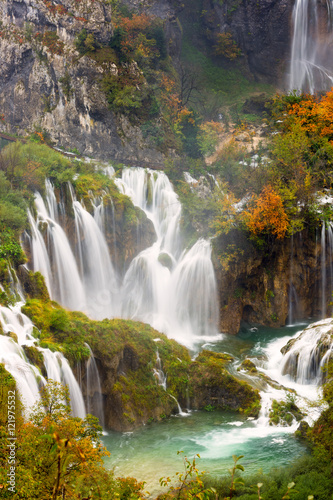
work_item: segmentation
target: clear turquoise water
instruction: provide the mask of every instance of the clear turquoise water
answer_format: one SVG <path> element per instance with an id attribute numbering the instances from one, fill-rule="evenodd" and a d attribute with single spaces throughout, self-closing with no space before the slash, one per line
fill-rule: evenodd
<path id="1" fill-rule="evenodd" d="M 201 458 L 197 462 L 198 468 L 216 476 L 224 474 L 232 463 L 232 455 L 244 455 L 242 462 L 246 472 L 254 472 L 262 469 L 267 472 L 270 468 L 287 464 L 306 451 L 303 445 L 295 439 L 289 428 L 276 428 L 258 425 L 256 421 L 247 419 L 236 414 L 217 411 L 195 411 L 186 416 L 174 416 L 160 423 L 151 423 L 140 429 L 130 433 L 119 433 L 111 432 L 102 439 L 112 456 L 106 459 L 107 467 L 114 468 L 117 476 L 129 475 L 145 481 L 147 489 L 152 493 L 160 492 L 159 477 L 173 475 L 182 469 L 182 459 L 177 455 L 177 451 L 183 451 L 190 459 L 199 452 Z M 226 337 L 222 340 L 211 345 L 206 344 L 205 348 L 232 354 L 238 360 L 248 355 L 261 357 L 263 348 L 276 337 L 290 336 L 303 327 L 292 328 L 274 329 L 261 328 L 255 332 L 245 332 L 235 337 Z"/>

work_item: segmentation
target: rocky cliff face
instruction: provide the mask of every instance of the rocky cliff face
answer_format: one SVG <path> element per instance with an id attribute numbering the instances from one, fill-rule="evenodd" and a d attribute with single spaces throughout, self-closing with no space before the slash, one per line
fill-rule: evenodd
<path id="1" fill-rule="evenodd" d="M 290 320 L 294 321 L 310 317 L 314 318 L 322 316 L 322 306 L 323 294 L 327 309 L 331 297 L 330 280 L 326 279 L 323 287 L 321 267 L 321 247 L 320 240 L 313 235 L 301 233 L 291 239 L 287 239 L 280 243 L 276 242 L 264 252 L 258 250 L 242 235 L 236 233 L 224 239 L 223 246 L 233 245 L 233 252 L 229 253 L 230 260 L 226 260 L 228 253 L 222 254 L 222 264 L 215 256 L 219 288 L 221 331 L 236 334 L 239 330 L 242 321 L 252 324 L 258 323 L 276 327 L 286 325 Z M 325 263 L 325 273 L 329 274 L 329 262 Z M 216 247 L 221 253 L 221 248 L 217 243 Z"/>
<path id="2" fill-rule="evenodd" d="M 210 40 L 214 41 L 219 33 L 230 33 L 241 50 L 249 71 L 255 78 L 275 84 L 284 84 L 284 75 L 290 53 L 291 19 L 293 3 L 287 0 L 227 0 L 223 1 L 211 0 L 203 0 L 203 7 L 204 21 L 207 28 L 207 35 Z"/>
<path id="3" fill-rule="evenodd" d="M 0 125 L 0 131 L 22 135 L 37 129 L 44 129 L 56 143 L 66 148 L 75 148 L 85 154 L 139 163 L 143 162 L 157 164 L 163 163 L 163 155 L 150 147 L 146 142 L 139 127 L 131 124 L 127 116 L 123 115 L 117 116 L 108 109 L 108 104 L 99 84 L 104 71 L 117 73 L 116 64 L 96 61 L 86 56 L 80 57 L 74 46 L 75 36 L 84 29 L 99 43 L 107 43 L 113 31 L 111 4 L 96 0 L 79 1 L 67 0 L 60 2 L 41 0 L 29 0 L 17 1 L 9 0 L 0 3 L 0 18 L 2 23 L 0 30 L 0 107 L 2 118 Z M 177 28 L 174 22 L 174 9 L 170 2 L 157 2 L 150 3 L 148 11 L 160 16 L 165 20 L 165 30 L 169 39 L 177 39 Z"/>

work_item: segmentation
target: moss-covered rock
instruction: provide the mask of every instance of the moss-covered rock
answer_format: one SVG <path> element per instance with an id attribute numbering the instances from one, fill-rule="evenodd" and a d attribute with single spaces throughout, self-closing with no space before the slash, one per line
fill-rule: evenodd
<path id="1" fill-rule="evenodd" d="M 160 253 L 158 257 L 158 261 L 165 267 L 166 267 L 171 271 L 173 267 L 173 264 L 172 259 L 168 253 L 163 252 L 161 253 Z"/>
<path id="2" fill-rule="evenodd" d="M 288 426 L 292 425 L 294 419 L 300 422 L 305 415 L 297 406 L 292 396 L 287 396 L 287 401 L 279 401 L 273 400 L 271 409 L 269 413 L 269 421 L 270 425 L 279 425 Z"/>
<path id="3" fill-rule="evenodd" d="M 41 345 L 61 350 L 74 368 L 80 363 L 83 392 L 87 394 L 86 365 L 90 352 L 86 342 L 91 347 L 100 374 L 106 426 L 112 429 L 121 431 L 130 430 L 152 420 L 159 420 L 178 410 L 175 398 L 184 406 L 188 404 L 195 408 L 203 408 L 209 405 L 224 409 L 240 411 L 253 416 L 257 415 L 260 405 L 259 393 L 252 389 L 249 384 L 240 381 L 228 373 L 226 366 L 233 359 L 230 355 L 203 350 L 193 362 L 186 348 L 171 340 L 148 325 L 139 322 L 116 319 L 99 321 L 90 320 L 83 313 L 66 311 L 54 302 L 29 299 L 22 310 L 34 322 L 41 332 Z M 160 384 L 156 376 L 156 369 L 161 367 L 167 378 L 167 392 Z M 34 351 L 30 349 L 27 354 L 33 363 L 40 367 L 40 360 Z M 157 361 L 157 351 L 161 365 Z"/>
<path id="4" fill-rule="evenodd" d="M 19 278 L 25 292 L 29 298 L 33 298 L 40 299 L 46 301 L 50 299 L 46 284 L 44 278 L 40 272 L 36 272 L 28 271 L 24 266 L 20 266 L 17 274 Z"/>
<path id="5" fill-rule="evenodd" d="M 177 409 L 177 402 L 158 383 L 154 374 L 157 364 L 157 347 L 163 368 L 168 375 L 168 385 L 177 398 L 179 392 L 185 394 L 187 383 L 186 369 L 190 362 L 190 357 L 186 348 L 156 331 L 148 325 L 133 321 L 113 320 L 94 321 L 87 318 L 83 313 L 66 311 L 53 301 L 44 302 L 36 299 L 30 299 L 23 308 L 23 312 L 37 325 L 41 332 L 41 345 L 62 350 L 74 369 L 81 362 L 82 384 L 84 395 L 87 391 L 86 368 L 86 361 L 91 355 L 86 343 L 88 343 L 93 352 L 100 376 L 104 403 L 106 427 L 121 431 L 133 429 L 149 421 L 162 419 Z"/>
<path id="6" fill-rule="evenodd" d="M 16 389 L 16 383 L 14 378 L 5 368 L 4 364 L 0 364 L 0 427 L 2 426 L 6 427 L 8 432 L 12 431 L 14 432 L 13 436 L 16 436 L 15 429 L 15 425 L 13 428 L 13 424 L 17 425 L 18 422 L 21 416 L 21 409 L 22 409 L 17 390 Z M 8 428 L 9 421 L 12 425 L 11 428 Z"/>
<path id="7" fill-rule="evenodd" d="M 42 353 L 36 347 L 32 346 L 23 345 L 22 347 L 30 363 L 38 367 L 45 377 L 46 374 L 44 364 L 44 359 Z"/>
<path id="8" fill-rule="evenodd" d="M 257 416 L 260 409 L 260 399 L 259 392 L 251 387 L 248 383 L 239 380 L 228 372 L 226 368 L 227 363 L 231 361 L 232 357 L 226 354 L 217 353 L 209 351 L 202 351 L 197 358 L 191 365 L 190 369 L 191 377 L 191 384 L 193 392 L 193 404 L 194 408 L 204 408 L 210 405 L 220 409 L 238 411 L 249 416 Z"/>
<path id="9" fill-rule="evenodd" d="M 241 364 L 237 369 L 237 371 L 244 370 L 250 373 L 250 374 L 254 374 L 258 373 L 258 371 L 254 363 L 249 359 L 244 359 Z"/>

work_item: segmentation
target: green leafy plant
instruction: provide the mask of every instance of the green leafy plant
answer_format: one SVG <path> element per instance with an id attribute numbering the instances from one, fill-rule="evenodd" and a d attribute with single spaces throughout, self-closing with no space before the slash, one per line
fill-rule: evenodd
<path id="1" fill-rule="evenodd" d="M 209 499 L 211 494 L 216 492 L 214 488 L 206 488 L 203 481 L 204 472 L 199 471 L 196 465 L 196 458 L 200 458 L 200 454 L 196 454 L 194 458 L 190 460 L 185 456 L 183 451 L 178 451 L 177 454 L 182 456 L 184 468 L 184 472 L 177 472 L 176 475 L 179 483 L 175 486 L 171 484 L 172 481 L 170 477 L 164 477 L 160 478 L 160 485 L 164 487 L 169 487 L 168 493 L 160 495 L 159 500 L 165 500 L 174 499 L 183 500 L 198 499 L 202 500 Z"/>

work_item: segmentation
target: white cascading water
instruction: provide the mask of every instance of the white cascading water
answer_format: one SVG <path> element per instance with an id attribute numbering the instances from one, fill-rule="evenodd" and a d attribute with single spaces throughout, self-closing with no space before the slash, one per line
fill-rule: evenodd
<path id="1" fill-rule="evenodd" d="M 326 10 L 320 0 L 296 0 L 293 11 L 293 30 L 289 84 L 289 91 L 299 91 L 314 93 L 317 91 L 329 90 L 333 83 L 332 46 L 332 40 L 333 26 L 332 22 L 333 0 L 326 0 Z"/>
<path id="2" fill-rule="evenodd" d="M 89 315 L 97 319 L 102 319 L 106 317 L 112 317 L 119 314 L 118 300 L 119 290 L 115 271 L 113 267 L 105 238 L 100 228 L 103 212 L 95 206 L 95 213 L 97 220 L 85 209 L 81 203 L 77 201 L 72 187 L 70 184 L 75 220 L 77 248 L 77 257 L 79 265 L 81 279 L 86 299 L 86 304 L 84 308 Z"/>
<path id="3" fill-rule="evenodd" d="M 38 348 L 42 353 L 44 358 L 44 362 L 48 378 L 67 386 L 69 393 L 72 412 L 73 416 L 85 418 L 86 412 L 81 390 L 78 384 L 66 358 L 59 352 L 53 352 L 49 349 Z"/>
<path id="4" fill-rule="evenodd" d="M 89 345 L 86 344 L 90 352 L 90 356 L 86 364 L 86 377 L 87 399 L 87 412 L 96 416 L 99 420 L 99 422 L 103 429 L 105 428 L 104 418 L 103 399 L 101 386 L 99 374 L 96 362 L 92 351 Z"/>
<path id="5" fill-rule="evenodd" d="M 156 357 L 156 368 L 153 368 L 153 372 L 155 377 L 158 384 L 159 385 L 167 392 L 167 378 L 163 371 L 158 349 L 157 348 Z M 187 416 L 190 414 L 187 412 L 183 412 L 181 407 L 178 401 L 172 394 L 168 393 L 169 396 L 175 401 L 177 405 L 178 415 L 183 416 Z M 156 339 L 154 340 L 158 340 L 160 339 Z"/>
<path id="6" fill-rule="evenodd" d="M 216 284 L 212 262 L 210 242 L 201 239 L 188 251 L 183 251 L 179 225 L 181 205 L 165 173 L 139 168 L 125 168 L 122 173 L 122 179 L 114 179 L 120 191 L 131 197 L 134 204 L 143 210 L 154 225 L 157 241 L 134 258 L 120 284 L 113 267 L 103 230 L 111 222 L 105 219 L 105 212 L 100 207 L 102 200 L 93 199 L 95 216 L 90 215 L 83 205 L 77 200 L 71 187 L 76 233 L 76 248 L 72 250 L 67 236 L 55 218 L 57 213 L 54 191 L 50 182 L 46 188 L 46 205 L 40 195 L 36 192 L 37 221 L 30 216 L 32 238 L 33 270 L 44 273 L 51 297 L 70 309 L 82 310 L 95 319 L 111 318 L 116 316 L 143 321 L 188 346 L 206 337 L 210 338 L 217 335 L 218 312 Z M 46 244 L 42 232 L 45 222 L 47 233 Z M 114 217 L 112 217 L 113 227 L 107 227 L 108 231 L 114 233 Z M 105 172 L 112 177 L 114 170 Z M 54 263 L 55 246 L 58 252 Z"/>
<path id="7" fill-rule="evenodd" d="M 157 348 L 156 357 L 156 366 L 153 370 L 154 375 L 158 383 L 158 385 L 162 386 L 165 391 L 166 389 L 167 379 L 165 374 L 163 371 L 158 349 Z"/>
<path id="8" fill-rule="evenodd" d="M 33 269 L 42 273 L 45 278 L 51 298 L 57 301 L 73 310 L 81 310 L 85 308 L 86 304 L 85 292 L 80 277 L 77 264 L 66 235 L 60 224 L 56 221 L 54 208 L 48 209 L 45 204 L 43 199 L 39 193 L 35 193 L 35 204 L 37 211 L 37 221 L 32 217 L 31 213 L 28 213 L 32 236 L 32 247 Z M 52 206 L 54 198 L 54 193 L 52 189 L 46 189 L 46 196 L 48 207 Z M 46 244 L 43 236 L 44 229 L 46 232 Z"/>
<path id="9" fill-rule="evenodd" d="M 133 260 L 124 278 L 122 317 L 135 318 L 148 323 L 160 331 L 188 346 L 207 337 L 217 336 L 217 325 L 218 311 L 216 282 L 212 263 L 210 241 L 199 239 L 189 251 L 182 251 L 182 245 L 179 224 L 181 213 L 181 205 L 167 176 L 162 172 L 134 168 L 123 170 L 122 179 L 114 179 L 121 191 L 130 196 L 134 204 L 143 210 L 153 223 L 158 239 L 151 247 L 144 250 Z"/>
<path id="10" fill-rule="evenodd" d="M 324 369 L 330 356 L 332 356 L 333 350 L 333 344 L 332 333 L 333 325 L 332 318 L 327 318 L 311 325 L 304 330 L 296 339 L 297 339 L 283 357 L 283 361 L 281 365 L 281 370 L 282 374 L 289 374 L 297 383 L 304 384 L 321 384 L 324 377 Z"/>
<path id="11" fill-rule="evenodd" d="M 68 386 L 71 401 L 72 415 L 85 418 L 86 413 L 81 391 L 66 358 L 59 352 L 52 352 L 48 349 L 43 349 L 36 345 L 36 340 L 32 334 L 34 326 L 30 319 L 21 312 L 22 303 L 17 303 L 13 308 L 0 307 L 0 320 L 3 331 L 7 333 L 11 332 L 15 334 L 17 338 L 17 343 L 11 338 L 4 335 L 0 335 L 0 363 L 4 363 L 5 368 L 15 379 L 21 400 L 28 412 L 39 399 L 39 386 L 46 384 L 46 380 L 35 366 L 29 363 L 22 347 L 23 345 L 34 346 L 43 354 L 45 368 L 47 373 L 47 378 L 60 382 Z"/>
<path id="12" fill-rule="evenodd" d="M 0 335 L 0 363 L 4 364 L 6 370 L 15 378 L 18 391 L 27 411 L 29 411 L 34 404 L 39 398 L 39 394 L 38 379 L 43 380 L 37 368 L 29 363 L 21 346 L 25 344 L 31 345 L 35 339 L 32 337 L 33 325 L 29 318 L 20 312 L 22 303 L 17 303 L 14 308 L 0 307 L 0 322 L 4 333 L 14 332 L 17 337 L 17 343 L 11 338 L 4 335 Z"/>

